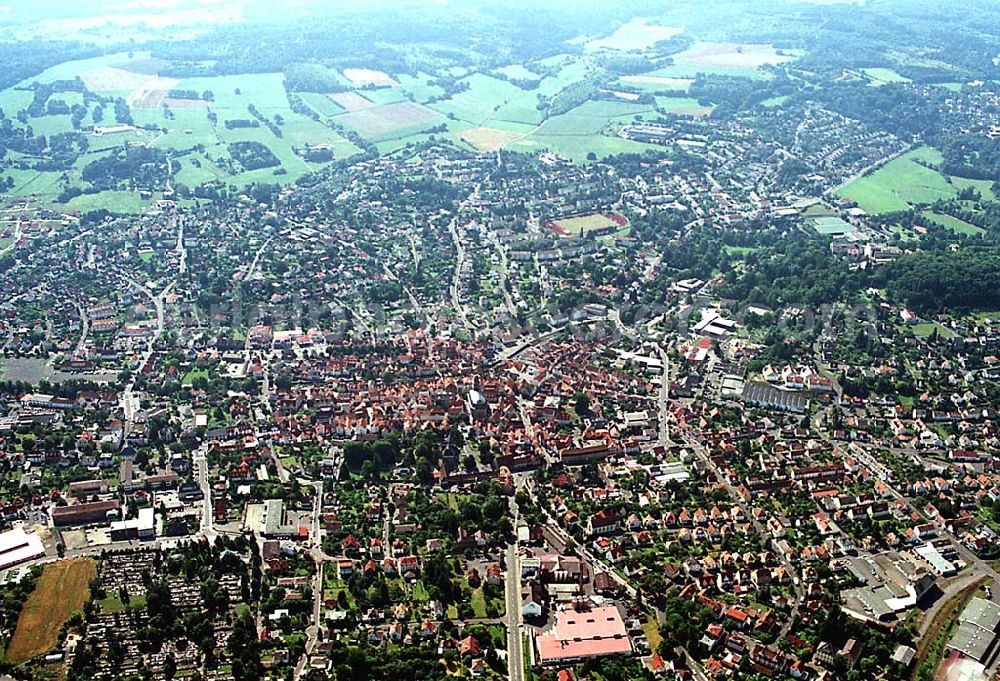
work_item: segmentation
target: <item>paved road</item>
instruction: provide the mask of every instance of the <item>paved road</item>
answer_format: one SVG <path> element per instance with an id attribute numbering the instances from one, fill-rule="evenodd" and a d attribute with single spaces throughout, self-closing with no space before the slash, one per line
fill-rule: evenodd
<path id="1" fill-rule="evenodd" d="M 208 475 L 208 463 L 206 457 L 205 445 L 201 445 L 195 452 L 193 458 L 193 464 L 195 468 L 197 480 L 204 496 L 203 503 L 203 515 L 201 527 L 201 533 L 212 542 L 217 534 L 214 528 L 214 510 L 212 496 L 212 491 Z"/>
<path id="2" fill-rule="evenodd" d="M 510 544 L 506 550 L 506 577 L 505 581 L 506 603 L 506 614 L 508 649 L 508 665 L 510 681 L 524 681 L 524 661 L 522 631 L 523 630 L 521 604 L 521 577 L 516 544 Z"/>

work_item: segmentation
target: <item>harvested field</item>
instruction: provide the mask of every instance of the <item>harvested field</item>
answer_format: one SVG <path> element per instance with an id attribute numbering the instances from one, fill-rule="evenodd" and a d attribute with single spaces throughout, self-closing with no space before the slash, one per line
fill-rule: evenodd
<path id="1" fill-rule="evenodd" d="M 480 151 L 487 152 L 495 152 L 501 148 L 506 144 L 523 136 L 524 135 L 515 132 L 486 127 L 479 127 L 463 131 L 460 136 L 463 140 Z"/>
<path id="2" fill-rule="evenodd" d="M 175 78 L 160 77 L 156 75 L 140 73 L 108 66 L 104 66 L 80 74 L 81 78 L 89 89 L 99 92 L 116 91 L 152 91 L 161 90 L 166 92 L 177 86 L 181 81 Z"/>
<path id="3" fill-rule="evenodd" d="M 169 98 L 162 99 L 162 103 L 174 109 L 205 109 L 209 108 L 210 104 L 208 101 L 199 99 L 185 99 Z"/>
<path id="4" fill-rule="evenodd" d="M 357 111 L 374 106 L 372 102 L 356 92 L 340 92 L 340 93 L 329 94 L 329 98 L 335 103 L 344 109 L 349 112 Z"/>
<path id="5" fill-rule="evenodd" d="M 618 98 L 626 101 L 633 102 L 640 100 L 640 95 L 636 93 L 632 93 L 617 91 L 604 91 L 608 92 Z"/>
<path id="6" fill-rule="evenodd" d="M 393 87 L 400 84 L 387 74 L 381 71 L 368 69 L 347 68 L 343 70 L 343 75 L 356 86 L 362 87 L 368 85 L 373 85 L 377 87 Z"/>
<path id="7" fill-rule="evenodd" d="M 45 567 L 35 589 L 26 600 L 6 654 L 8 662 L 17 665 L 47 652 L 57 644 L 60 630 L 73 612 L 81 609 L 89 596 L 89 582 L 96 574 L 96 562 L 90 558 L 78 558 L 49 564 Z"/>
<path id="8" fill-rule="evenodd" d="M 354 129 L 361 134 L 367 137 L 377 137 L 420 125 L 439 116 L 437 112 L 418 104 L 407 101 L 367 109 L 337 116 L 335 120 Z"/>
<path id="9" fill-rule="evenodd" d="M 653 25 L 649 24 L 646 19 L 636 18 L 623 25 L 619 26 L 615 32 L 609 36 L 599 39 L 589 41 L 585 45 L 585 50 L 591 52 L 603 49 L 612 50 L 644 50 L 652 47 L 657 43 L 671 38 L 683 32 L 683 27 Z"/>
<path id="10" fill-rule="evenodd" d="M 645 85 L 654 85 L 663 86 L 668 89 L 682 89 L 686 90 L 694 81 L 694 79 L 669 77 L 649 75 L 629 75 L 623 76 L 619 79 L 622 83 Z"/>
<path id="11" fill-rule="evenodd" d="M 137 59 L 113 65 L 117 68 L 135 73 L 150 75 L 158 75 L 159 71 L 170 65 L 169 61 L 152 57 L 147 59 Z"/>
<path id="12" fill-rule="evenodd" d="M 771 45 L 763 44 L 749 44 L 702 42 L 675 56 L 675 63 L 705 66 L 710 67 L 743 69 L 757 69 L 765 65 L 773 65 L 785 63 L 793 60 L 794 56 L 784 55 L 779 55 Z"/>

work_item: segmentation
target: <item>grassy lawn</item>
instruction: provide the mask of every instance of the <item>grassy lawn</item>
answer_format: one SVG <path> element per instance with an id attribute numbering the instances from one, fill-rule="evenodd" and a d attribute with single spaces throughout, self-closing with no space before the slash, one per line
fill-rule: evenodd
<path id="1" fill-rule="evenodd" d="M 209 373 L 207 369 L 192 369 L 185 374 L 182 379 L 182 385 L 189 386 L 198 378 L 203 378 L 207 380 L 209 379 Z"/>
<path id="2" fill-rule="evenodd" d="M 660 628 L 656 624 L 656 618 L 648 614 L 642 624 L 642 629 L 646 636 L 646 640 L 649 641 L 649 650 L 656 650 L 660 645 L 664 638 L 660 635 Z"/>
<path id="3" fill-rule="evenodd" d="M 738 246 L 724 245 L 723 248 L 727 254 L 744 256 L 757 250 L 759 250 L 755 247 L 745 246 Z"/>
<path id="4" fill-rule="evenodd" d="M 937 200 L 954 198 L 959 193 L 954 184 L 948 182 L 948 178 L 937 171 L 922 165 L 918 161 L 933 164 L 941 163 L 941 154 L 930 147 L 922 147 L 897 158 L 868 176 L 859 178 L 838 192 L 839 196 L 853 200 L 867 212 L 876 214 L 907 210 L 911 205 L 932 203 Z"/>
<path id="5" fill-rule="evenodd" d="M 861 70 L 864 76 L 868 78 L 873 85 L 882 85 L 892 83 L 908 83 L 912 81 L 891 69 L 882 67 L 876 67 L 874 68 L 865 68 Z"/>
<path id="6" fill-rule="evenodd" d="M 59 633 L 63 625 L 74 611 L 82 609 L 89 596 L 89 582 L 96 574 L 96 562 L 90 558 L 78 558 L 49 564 L 44 569 L 35 589 L 25 602 L 7 652 L 7 659 L 13 664 L 19 664 L 51 650 L 58 641 Z"/>
<path id="7" fill-rule="evenodd" d="M 931 211 L 924 211 L 920 214 L 928 221 L 957 233 L 971 235 L 979 235 L 985 233 L 985 230 L 962 220 L 949 215 L 938 213 Z"/>
<path id="8" fill-rule="evenodd" d="M 473 591 L 471 598 L 471 605 L 476 618 L 486 618 L 486 603 L 482 589 L 480 588 Z"/>
<path id="9" fill-rule="evenodd" d="M 412 586 L 411 594 L 413 599 L 418 602 L 425 603 L 430 600 L 430 596 L 421 580 L 417 580 Z"/>
<path id="10" fill-rule="evenodd" d="M 135 610 L 145 607 L 145 596 L 131 597 L 127 607 L 116 594 L 105 598 L 96 602 L 104 612 L 112 613 L 127 610 Z"/>
<path id="11" fill-rule="evenodd" d="M 787 102 L 789 98 L 788 96 L 780 96 L 766 99 L 761 102 L 761 105 L 767 107 L 775 107 L 780 106 Z"/>

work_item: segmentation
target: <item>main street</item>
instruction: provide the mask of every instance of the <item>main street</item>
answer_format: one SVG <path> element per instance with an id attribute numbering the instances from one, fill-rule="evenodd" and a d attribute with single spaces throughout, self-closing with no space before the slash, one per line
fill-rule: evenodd
<path id="1" fill-rule="evenodd" d="M 508 668 L 510 681 L 524 681 L 523 623 L 521 604 L 521 578 L 516 541 L 508 546 L 505 553 L 505 565 L 506 573 L 505 586 L 507 641 Z"/>

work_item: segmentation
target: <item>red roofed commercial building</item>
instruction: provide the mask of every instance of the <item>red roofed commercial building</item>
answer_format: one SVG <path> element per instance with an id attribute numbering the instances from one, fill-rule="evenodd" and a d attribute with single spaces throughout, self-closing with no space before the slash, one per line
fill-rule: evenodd
<path id="1" fill-rule="evenodd" d="M 624 622 L 617 608 L 605 606 L 582 611 L 572 610 L 564 610 L 556 613 L 556 623 L 550 632 L 536 635 L 535 644 L 540 662 L 544 665 L 564 664 L 588 658 L 619 654 L 629 654 L 633 652 Z"/>

